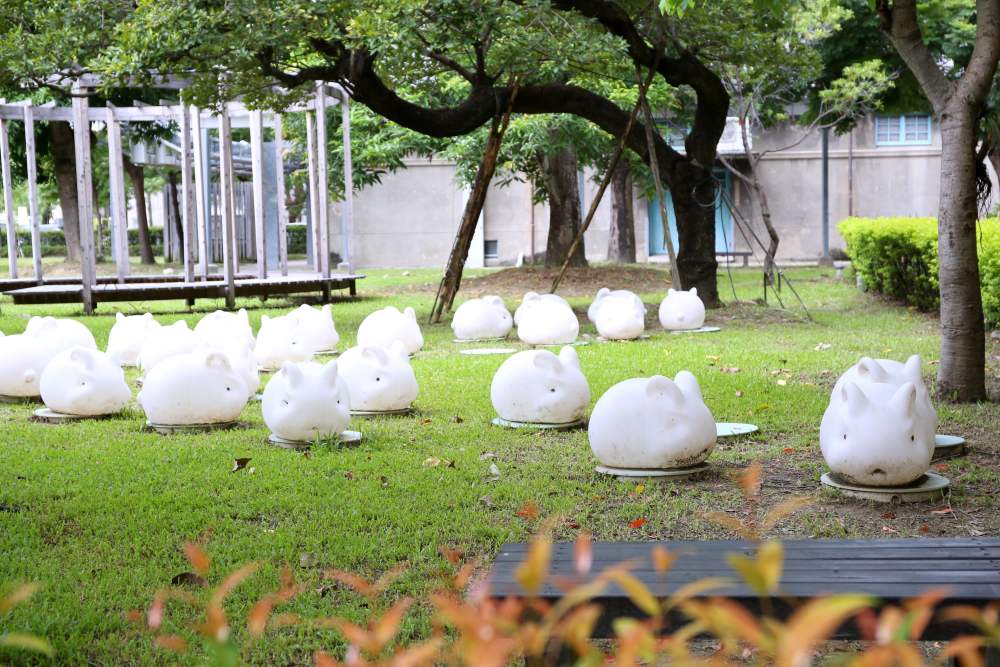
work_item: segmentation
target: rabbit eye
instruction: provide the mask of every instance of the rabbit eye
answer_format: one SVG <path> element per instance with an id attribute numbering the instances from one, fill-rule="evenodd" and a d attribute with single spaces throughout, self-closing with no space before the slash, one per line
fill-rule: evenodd
<path id="1" fill-rule="evenodd" d="M 226 389 L 227 392 L 231 390 L 231 388 L 227 386 Z"/>
<path id="2" fill-rule="evenodd" d="M 915 435 L 913 435 L 911 434 L 910 440 L 913 441 L 915 441 Z"/>
<path id="3" fill-rule="evenodd" d="M 380 381 L 380 377 L 376 377 L 375 379 L 377 383 L 378 382 Z"/>
<path id="4" fill-rule="evenodd" d="M 847 440 L 847 434 L 845 434 L 847 433 L 843 434 L 843 439 L 846 440 Z"/>
<path id="5" fill-rule="evenodd" d="M 550 389 L 550 393 L 555 393 L 556 391 L 557 390 L 553 387 L 551 388 Z"/>
<path id="6" fill-rule="evenodd" d="M 289 405 L 289 401 L 287 400 L 282 400 L 282 405 L 286 406 Z"/>

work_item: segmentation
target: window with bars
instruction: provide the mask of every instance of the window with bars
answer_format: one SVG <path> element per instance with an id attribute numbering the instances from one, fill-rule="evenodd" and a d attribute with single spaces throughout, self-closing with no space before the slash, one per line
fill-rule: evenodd
<path id="1" fill-rule="evenodd" d="M 880 115 L 875 117 L 875 137 L 877 146 L 922 145 L 927 145 L 931 143 L 931 116 L 927 114 L 903 114 L 899 115 Z"/>
<path id="2" fill-rule="evenodd" d="M 485 240 L 484 245 L 484 256 L 488 259 L 495 259 L 499 257 L 499 244 L 498 240 Z"/>

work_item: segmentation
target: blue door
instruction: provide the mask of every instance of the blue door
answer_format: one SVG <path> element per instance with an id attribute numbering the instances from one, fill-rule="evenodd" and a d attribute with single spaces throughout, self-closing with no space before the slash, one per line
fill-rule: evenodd
<path id="1" fill-rule="evenodd" d="M 716 252 L 727 252 L 732 250 L 734 245 L 733 228 L 731 213 L 720 195 L 715 206 L 715 222 Z M 649 255 L 663 255 L 667 254 L 663 233 L 663 228 L 658 200 L 655 196 L 648 201 L 649 239 Z M 669 191 L 665 191 L 666 203 L 671 238 L 676 252 L 680 251 L 676 227 L 676 222 L 671 195 Z M 725 172 L 716 172 L 716 176 L 720 181 L 728 199 L 732 201 L 732 189 L 731 174 Z"/>

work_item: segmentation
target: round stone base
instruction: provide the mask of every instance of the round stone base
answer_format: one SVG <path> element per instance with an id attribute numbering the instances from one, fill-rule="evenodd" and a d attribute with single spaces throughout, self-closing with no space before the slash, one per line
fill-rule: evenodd
<path id="1" fill-rule="evenodd" d="M 834 473 L 827 472 L 821 478 L 821 484 L 847 496 L 877 502 L 898 504 L 903 503 L 936 501 L 943 497 L 945 491 L 950 485 L 950 479 L 929 471 L 909 485 L 894 487 L 874 487 L 862 486 L 847 482 Z"/>
<path id="2" fill-rule="evenodd" d="M 670 469 L 639 469 L 619 468 L 601 465 L 595 468 L 596 472 L 613 476 L 622 481 L 670 481 L 690 478 L 710 470 L 710 466 L 706 462 L 692 466 Z"/>
<path id="3" fill-rule="evenodd" d="M 539 423 L 511 421 L 498 417 L 492 419 L 492 424 L 506 428 L 519 429 L 554 430 L 560 431 L 565 430 L 570 430 L 582 427 L 586 425 L 585 420 L 578 420 L 566 423 Z"/>
<path id="4" fill-rule="evenodd" d="M 240 422 L 234 421 L 200 424 L 172 425 L 155 424 L 147 420 L 146 425 L 147 428 L 163 435 L 198 433 L 220 430 L 230 429 L 236 427 Z"/>
<path id="5" fill-rule="evenodd" d="M 476 343 L 491 342 L 502 341 L 506 340 L 507 336 L 497 337 L 476 338 L 472 339 L 459 339 L 457 338 L 453 339 L 453 343 L 460 344 Z"/>
<path id="6" fill-rule="evenodd" d="M 323 350 L 314 352 L 314 356 L 326 357 L 331 356 L 337 356 L 341 353 L 337 350 L 333 349 Z"/>
<path id="7" fill-rule="evenodd" d="M 632 338 L 619 339 L 615 338 L 606 338 L 599 335 L 596 339 L 598 342 L 607 343 L 629 343 L 641 340 L 647 340 L 651 338 L 648 334 L 642 334 Z"/>
<path id="8" fill-rule="evenodd" d="M 717 430 L 717 438 L 740 436 L 755 432 L 759 430 L 758 426 L 754 424 L 742 423 L 732 423 L 725 422 L 716 424 Z"/>
<path id="9" fill-rule="evenodd" d="M 106 419 L 114 416 L 114 414 L 96 415 L 76 415 L 56 412 L 46 407 L 35 410 L 32 417 L 32 421 L 43 423 L 56 424 L 71 422 L 90 420 L 97 420 Z"/>
<path id="10" fill-rule="evenodd" d="M 469 349 L 461 350 L 459 354 L 476 356 L 485 355 L 505 355 L 514 353 L 518 350 L 511 348 L 478 348 L 474 349 Z"/>
<path id="11" fill-rule="evenodd" d="M 41 403 L 41 396 L 14 396 L 0 395 L 0 403 L 10 404 L 29 403 Z"/>
<path id="12" fill-rule="evenodd" d="M 965 453 L 966 439 L 960 436 L 936 434 L 935 437 L 935 449 L 932 461 L 955 457 Z"/>
<path id="13" fill-rule="evenodd" d="M 577 341 L 566 343 L 540 344 L 535 344 L 527 343 L 530 347 L 535 349 L 540 348 L 561 348 L 566 346 L 577 347 L 589 345 L 589 341 Z"/>
<path id="14" fill-rule="evenodd" d="M 272 433 L 268 438 L 268 442 L 276 446 L 297 451 L 302 451 L 310 449 L 313 443 L 306 441 L 295 441 L 282 438 Z M 356 445 L 362 441 L 362 432 L 349 430 L 341 433 L 339 439 L 342 444 L 349 445 Z"/>
<path id="15" fill-rule="evenodd" d="M 351 417 L 370 418 L 384 417 L 405 416 L 412 415 L 415 411 L 412 406 L 406 408 L 394 410 L 380 411 L 360 411 L 351 410 Z"/>
<path id="16" fill-rule="evenodd" d="M 714 326 L 703 326 L 697 329 L 677 330 L 671 330 L 670 333 L 674 334 L 697 333 L 702 333 L 717 332 L 721 330 L 720 327 Z"/>

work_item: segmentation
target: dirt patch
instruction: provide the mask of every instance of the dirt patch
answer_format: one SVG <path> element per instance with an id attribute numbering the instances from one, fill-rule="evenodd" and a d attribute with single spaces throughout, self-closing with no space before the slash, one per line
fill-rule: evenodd
<path id="1" fill-rule="evenodd" d="M 561 296 L 593 296 L 602 286 L 614 289 L 626 288 L 637 293 L 663 293 L 671 284 L 669 271 L 665 269 L 633 266 L 593 266 L 586 268 L 568 268 L 558 291 Z M 520 296 L 529 291 L 548 292 L 558 272 L 556 268 L 520 267 L 498 271 L 484 276 L 463 280 L 460 293 L 471 297 L 492 294 L 509 297 Z"/>

